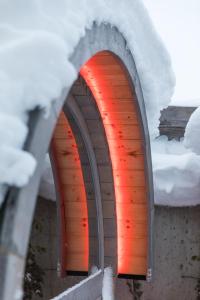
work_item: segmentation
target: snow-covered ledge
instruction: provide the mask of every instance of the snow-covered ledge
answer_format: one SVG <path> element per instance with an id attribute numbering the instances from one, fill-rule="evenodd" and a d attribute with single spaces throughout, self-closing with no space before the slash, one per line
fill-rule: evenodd
<path id="1" fill-rule="evenodd" d="M 152 141 L 152 156 L 154 179 L 155 204 L 160 205 L 165 205 L 178 207 L 185 206 L 192 206 L 200 204 L 200 156 L 198 151 L 192 152 L 199 146 L 197 133 L 199 132 L 196 115 L 198 115 L 198 110 L 194 107 L 174 107 L 172 106 L 162 112 L 161 117 L 160 131 L 162 136 Z"/>

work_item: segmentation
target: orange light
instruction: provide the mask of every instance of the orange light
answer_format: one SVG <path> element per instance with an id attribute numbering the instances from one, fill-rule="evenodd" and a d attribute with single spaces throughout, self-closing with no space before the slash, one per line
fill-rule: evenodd
<path id="1" fill-rule="evenodd" d="M 144 154 L 142 148 L 142 136 L 139 124 L 139 120 L 135 103 L 136 97 L 133 93 L 128 80 L 126 71 L 117 57 L 106 51 L 103 51 L 92 58 L 81 68 L 80 73 L 86 82 L 93 94 L 100 112 L 103 122 L 107 138 L 112 164 L 115 190 L 117 217 L 118 245 L 118 273 L 123 274 L 132 274 L 145 275 L 147 267 L 147 213 L 146 188 L 144 170 Z"/>
<path id="2" fill-rule="evenodd" d="M 66 270 L 69 271 L 88 271 L 88 255 L 89 251 L 88 240 L 88 220 L 87 207 L 86 194 L 77 144 L 72 131 L 70 125 L 63 112 L 62 112 L 59 117 L 52 140 L 52 149 L 58 186 L 61 204 L 60 213 L 61 211 L 61 242 L 62 246 L 61 253 L 61 261 L 62 275 L 64 276 Z"/>

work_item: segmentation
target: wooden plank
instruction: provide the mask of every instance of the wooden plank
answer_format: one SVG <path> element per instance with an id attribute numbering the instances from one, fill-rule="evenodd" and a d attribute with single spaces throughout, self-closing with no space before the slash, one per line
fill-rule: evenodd
<path id="1" fill-rule="evenodd" d="M 65 214 L 66 218 L 78 218 L 87 219 L 87 207 L 85 202 L 73 202 L 75 201 L 70 202 L 66 201 L 65 204 Z M 86 199 L 81 199 L 84 201 L 86 201 Z M 85 223 L 82 225 L 85 226 Z"/>
<path id="2" fill-rule="evenodd" d="M 110 166 L 106 165 L 99 165 L 98 168 L 100 181 L 101 183 L 105 182 L 110 183 L 108 182 L 112 183 L 113 181 L 113 177 L 112 168 Z"/>
<path id="3" fill-rule="evenodd" d="M 101 82 L 109 81 L 116 82 L 122 82 L 126 81 L 127 83 L 127 80 L 124 74 L 120 73 L 121 74 L 104 74 L 103 76 L 102 72 L 94 72 L 94 69 L 91 73 L 91 71 L 86 73 L 88 73 L 87 79 L 87 83 L 91 82 L 91 85 L 89 84 L 92 90 L 92 83 L 94 84 L 97 80 L 97 76 L 99 76 L 98 79 L 99 86 Z"/>
<path id="4" fill-rule="evenodd" d="M 69 184 L 81 186 L 84 186 L 84 182 L 83 180 L 82 173 L 81 169 L 64 169 L 60 168 L 59 171 L 60 176 L 61 184 Z"/>
<path id="5" fill-rule="evenodd" d="M 67 253 L 66 266 L 66 270 L 73 271 L 88 271 L 88 259 L 86 255 L 84 254 L 77 254 Z"/>
<path id="6" fill-rule="evenodd" d="M 147 221 L 143 219 L 144 220 L 136 220 L 132 218 L 126 218 L 123 220 L 119 219 L 118 222 L 118 226 L 120 227 L 119 236 L 120 239 L 128 239 L 134 240 L 134 247 L 135 245 L 135 239 L 139 239 L 143 238 L 146 239 L 148 234 L 148 232 Z M 131 249 L 130 251 L 132 251 Z"/>
<path id="7" fill-rule="evenodd" d="M 112 113 L 108 111 L 109 112 L 104 112 L 102 113 L 102 117 L 104 124 L 111 124 L 115 123 L 120 124 L 134 124 L 134 125 L 138 124 L 138 118 L 136 114 L 132 112 L 128 113 L 122 112 L 112 112 Z"/>
<path id="8" fill-rule="evenodd" d="M 135 257 L 141 257 L 145 258 L 147 254 L 147 241 L 146 237 L 142 238 L 135 238 L 137 237 L 129 238 L 121 238 L 121 236 L 118 240 L 118 250 L 121 256 L 123 255 L 124 257 L 128 256 Z M 125 247 L 124 248 L 124 243 L 127 246 Z"/>
<path id="9" fill-rule="evenodd" d="M 124 263 L 119 266 L 121 275 L 122 274 L 139 275 L 146 275 L 147 271 L 147 262 L 146 257 L 142 257 L 126 256 L 119 257 L 119 258 L 119 262 L 120 260 Z"/>
<path id="10" fill-rule="evenodd" d="M 59 169 L 80 169 L 80 157 L 78 155 L 76 156 L 72 154 L 68 151 L 67 150 L 68 154 L 62 154 L 58 156 L 57 157 L 57 164 Z M 65 151 L 64 153 L 66 153 Z"/>
<path id="11" fill-rule="evenodd" d="M 113 186 L 113 183 L 102 183 L 101 181 L 100 185 L 102 198 L 103 201 L 107 200 L 108 201 L 113 201 L 114 198 L 115 200 L 115 194 Z"/>
<path id="12" fill-rule="evenodd" d="M 83 178 L 82 169 L 75 169 L 63 168 L 59 169 L 61 179 L 61 183 L 64 184 L 80 185 L 79 186 L 86 184 L 86 183 L 90 183 L 92 179 L 91 176 L 90 168 L 89 164 L 84 164 L 82 166 L 84 174 L 84 181 Z"/>
<path id="13" fill-rule="evenodd" d="M 74 141 L 74 137 L 72 131 L 69 127 L 64 124 L 58 124 L 55 129 L 54 132 L 54 138 L 59 139 L 57 138 L 73 139 Z"/>
<path id="14" fill-rule="evenodd" d="M 95 87 L 96 88 L 102 88 L 102 89 L 114 87 L 125 87 L 129 89 L 129 84 L 126 79 L 125 77 L 120 77 L 120 81 L 118 76 L 116 79 L 117 80 L 112 80 L 107 78 L 107 80 L 104 76 L 104 75 L 96 79 L 99 81 L 92 81 L 90 84 L 91 89 Z M 90 77 L 92 77 L 95 75 L 92 73 L 90 73 Z M 112 74 L 108 74 L 106 75 L 110 75 Z M 97 84 L 98 82 L 98 86 Z M 134 94 L 133 95 L 134 97 Z"/>
<path id="15" fill-rule="evenodd" d="M 115 64 L 116 66 L 116 61 L 113 55 L 96 55 L 92 57 L 87 63 L 87 67 L 93 66 L 97 67 L 95 66 L 101 65 L 99 66 L 106 65 Z"/>
<path id="16" fill-rule="evenodd" d="M 101 64 L 98 62 L 97 64 L 91 63 L 89 63 L 91 68 L 91 64 L 92 66 L 92 71 L 93 75 L 95 71 L 95 74 L 98 73 L 109 74 L 113 74 L 114 71 L 116 75 L 117 74 L 121 74 L 121 66 L 117 64 L 116 63 L 113 59 L 109 64 L 104 64 L 106 63 Z M 103 58 L 98 58 L 103 62 L 105 58 L 106 57 L 101 57 Z M 110 60 L 110 58 L 108 57 L 105 59 Z M 98 78 L 97 79 L 98 81 Z"/>
<path id="17" fill-rule="evenodd" d="M 61 139 L 54 139 L 54 143 L 56 148 L 57 153 L 58 151 L 62 152 L 66 151 L 70 151 L 74 153 L 77 153 L 78 155 L 78 147 L 76 143 L 75 145 L 75 141 L 71 145 L 71 139 L 69 140 L 65 139 L 67 138 L 63 138 Z"/>
<path id="18" fill-rule="evenodd" d="M 70 148 L 66 149 L 59 149 L 59 147 L 57 147 L 56 152 L 57 165 L 59 169 L 62 168 L 79 169 L 81 168 L 80 162 L 80 158 L 78 153 L 77 150 L 77 149 Z"/>
<path id="19" fill-rule="evenodd" d="M 52 141 L 55 146 L 55 147 L 59 147 L 59 148 L 61 147 L 68 149 L 72 148 L 83 147 L 83 143 L 79 141 L 76 142 L 74 139 L 70 138 L 71 139 L 66 139 L 66 137 L 62 138 L 53 137 Z"/>
<path id="20" fill-rule="evenodd" d="M 105 124 L 106 135 L 109 140 L 118 139 L 116 140 L 129 139 L 136 139 L 140 140 L 141 138 L 141 131 L 139 126 L 137 125 L 130 125 L 124 124 L 116 125 Z"/>
<path id="21" fill-rule="evenodd" d="M 68 122 L 65 115 L 63 111 L 62 110 L 57 121 L 57 124 L 55 125 L 64 125 L 62 124 L 67 125 Z"/>
<path id="22" fill-rule="evenodd" d="M 97 103 L 100 101 L 106 105 L 107 103 L 106 99 L 111 99 L 117 103 L 125 101 L 130 101 L 132 104 L 133 106 L 134 99 L 132 96 L 132 94 L 125 89 L 124 90 L 124 86 L 117 86 L 113 87 L 105 85 L 103 85 L 104 89 L 103 90 L 102 85 L 100 89 L 99 86 L 99 84 L 97 80 L 96 85 L 95 87 L 95 84 L 92 88 L 94 89 L 95 95 L 95 99 L 99 100 L 98 101 Z M 116 87 L 119 91 L 121 88 L 121 92 L 118 93 L 114 91 Z"/>
<path id="23" fill-rule="evenodd" d="M 92 108 L 96 108 L 96 105 L 91 94 L 87 95 L 77 95 L 76 92 L 74 96 L 75 98 L 77 103 L 80 109 L 84 107 L 86 107 L 90 106 Z M 97 114 L 98 116 L 100 115 L 98 114 Z"/>
<path id="24" fill-rule="evenodd" d="M 101 98 L 103 102 L 105 98 L 115 99 L 113 100 L 118 101 L 124 101 L 129 98 L 133 106 L 135 99 L 133 96 L 132 92 L 128 86 L 119 86 L 117 85 L 114 87 L 106 85 L 101 85 L 101 89 L 98 89 L 99 84 L 97 79 L 97 86 L 93 85 L 93 88 L 96 88 L 96 92 L 95 97 Z M 108 75 L 110 71 L 111 74 L 113 70 L 109 70 Z M 116 74 L 119 74 L 117 71 Z"/>
<path id="25" fill-rule="evenodd" d="M 109 140 L 118 139 L 116 140 L 129 139 L 135 139 L 140 140 L 141 138 L 141 130 L 139 125 L 135 124 L 124 124 L 112 123 L 110 124 L 105 124 L 104 126 L 106 133 L 107 138 L 109 144 Z M 99 122 L 98 120 L 87 120 L 87 124 L 89 132 L 98 134 L 102 133 L 102 126 Z"/>
<path id="26" fill-rule="evenodd" d="M 123 186 L 123 193 L 121 193 L 121 187 L 117 186 L 115 188 L 117 194 L 119 195 L 117 199 L 116 198 L 117 203 L 122 203 L 143 204 L 147 204 L 147 195 L 146 188 L 144 187 L 127 187 Z"/>
<path id="27" fill-rule="evenodd" d="M 114 201 L 104 201 L 106 202 L 102 202 L 102 204 L 103 214 L 104 218 L 115 218 L 116 216 L 116 212 L 115 205 Z"/>
<path id="28" fill-rule="evenodd" d="M 142 155 L 137 155 L 134 153 L 133 153 L 126 155 L 121 155 L 120 157 L 120 154 L 113 156 L 112 154 L 112 162 L 113 170 L 143 170 L 145 169 L 144 160 L 144 156 Z"/>
<path id="29" fill-rule="evenodd" d="M 101 149 L 103 148 L 97 149 L 99 148 L 95 149 L 94 149 L 97 165 L 102 164 L 110 165 L 111 166 L 110 154 L 108 149 L 105 148 Z"/>
<path id="30" fill-rule="evenodd" d="M 71 235 L 69 240 L 67 240 L 66 247 L 67 254 L 83 254 L 87 256 L 88 254 L 88 249 L 89 247 L 87 243 L 85 242 L 87 242 L 83 236 L 79 236 L 79 237 Z M 85 247 L 82 246 L 84 245 Z"/>
<path id="31" fill-rule="evenodd" d="M 126 170 L 126 172 L 120 172 L 120 170 L 116 170 L 114 175 L 115 177 L 115 185 L 119 187 L 121 187 L 125 186 L 125 187 L 129 186 L 136 187 L 136 186 L 141 187 L 145 187 L 146 185 L 145 174 L 143 170 Z M 123 192 L 123 189 L 122 190 Z"/>
<path id="32" fill-rule="evenodd" d="M 118 87 L 122 86 L 127 86 L 127 80 L 125 76 L 123 76 L 120 74 L 121 75 L 117 75 L 114 79 L 113 76 L 113 75 L 102 76 L 98 78 L 98 85 L 102 87 L 108 87 L 106 86 L 113 87 L 118 86 Z M 96 82 L 96 77 L 95 80 L 92 80 L 90 83 L 90 85 L 91 89 L 97 85 Z M 94 76 L 92 72 L 90 72 L 89 78 L 90 78 L 94 79 Z"/>
<path id="33" fill-rule="evenodd" d="M 66 229 L 66 231 L 67 237 L 74 236 L 78 237 L 77 238 L 81 236 L 87 236 L 88 234 L 88 223 L 87 218 L 81 218 L 83 217 L 77 218 L 72 218 L 70 215 L 67 220 Z"/>
<path id="34" fill-rule="evenodd" d="M 104 238 L 104 246 L 105 256 L 110 256 L 110 255 L 112 252 L 114 256 L 114 252 L 116 257 L 117 255 L 117 240 L 114 236 L 114 238 L 108 237 L 110 238 Z"/>
<path id="35" fill-rule="evenodd" d="M 84 105 L 86 106 L 82 106 L 81 109 L 82 113 L 86 120 L 91 119 L 91 120 L 95 120 L 99 119 L 99 115 L 96 109 L 97 108 L 90 105 Z"/>
<path id="36" fill-rule="evenodd" d="M 148 227 L 147 226 L 147 222 L 144 217 L 143 219 L 142 217 L 138 220 L 139 219 L 135 220 L 130 218 L 119 219 L 118 221 L 118 225 L 120 226 L 119 234 L 119 238 L 125 238 L 123 239 L 131 238 L 129 239 L 140 238 L 145 238 L 146 240 L 148 232 L 147 231 Z"/>
<path id="37" fill-rule="evenodd" d="M 140 221 L 145 222 L 147 219 L 147 209 L 148 209 L 147 205 L 143 204 L 130 204 L 118 203 L 117 206 L 118 217 L 119 219 L 123 219 L 130 222 L 132 220 L 136 221 L 134 222 Z M 127 226 L 128 229 L 132 227 L 131 226 L 130 224 L 129 226 L 127 222 Z"/>
<path id="38" fill-rule="evenodd" d="M 122 139 L 124 140 L 119 140 L 118 143 L 113 143 L 112 147 L 110 147 L 110 152 L 112 152 L 112 154 L 118 154 L 122 155 L 127 152 L 129 153 L 127 154 L 134 154 L 139 155 L 137 154 L 142 154 L 144 153 L 143 142 L 142 140 L 130 139 Z"/>
<path id="39" fill-rule="evenodd" d="M 105 145 L 105 137 L 101 135 L 97 135 L 96 133 L 91 133 L 90 136 L 91 140 L 93 145 L 95 145 L 94 149 L 97 148 L 102 149 L 102 148 L 106 149 L 107 147 L 107 145 Z"/>
<path id="40" fill-rule="evenodd" d="M 98 120 L 87 120 L 86 122 L 88 129 L 89 133 L 99 133 L 97 134 L 102 135 L 102 132 L 105 132 L 103 131 L 103 127 L 102 123 Z M 105 144 L 105 141 L 104 142 Z"/>
<path id="41" fill-rule="evenodd" d="M 64 185 L 63 184 L 61 188 L 62 192 L 63 198 L 65 202 L 82 202 L 83 200 L 83 190 L 81 185 L 81 188 L 78 188 L 77 185 L 67 184 Z"/>

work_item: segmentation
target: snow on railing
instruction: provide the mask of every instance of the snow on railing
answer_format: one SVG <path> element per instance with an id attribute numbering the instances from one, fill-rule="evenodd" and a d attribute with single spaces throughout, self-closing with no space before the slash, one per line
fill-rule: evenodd
<path id="1" fill-rule="evenodd" d="M 93 300 L 97 299 L 101 296 L 103 300 L 114 300 L 113 278 L 113 275 L 112 268 L 108 267 L 103 270 L 105 271 L 100 270 L 96 272 L 72 287 L 68 289 L 59 295 L 51 299 L 52 300 L 66 300 L 77 299 L 84 300 L 82 299 Z"/>

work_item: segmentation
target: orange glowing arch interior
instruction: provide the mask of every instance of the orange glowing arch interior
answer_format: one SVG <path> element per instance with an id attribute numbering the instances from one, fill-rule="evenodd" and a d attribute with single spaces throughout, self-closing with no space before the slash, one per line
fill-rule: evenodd
<path id="1" fill-rule="evenodd" d="M 87 83 L 93 94 L 99 109 L 103 122 L 107 138 L 112 163 L 115 191 L 117 214 L 118 246 L 118 274 L 124 274 L 145 275 L 147 272 L 147 191 L 145 179 L 145 164 L 143 146 L 143 136 L 136 101 L 136 96 L 130 84 L 127 72 L 119 59 L 114 55 L 107 51 L 103 51 L 91 58 L 81 69 L 80 73 Z"/>
<path id="2" fill-rule="evenodd" d="M 62 112 L 58 120 L 52 140 L 52 145 L 51 147 L 54 160 L 54 172 L 56 172 L 57 182 L 61 206 L 60 214 L 61 212 L 60 222 L 63 222 L 60 227 L 63 232 L 61 232 L 61 254 L 60 252 L 62 273 L 64 276 L 65 270 L 87 272 L 88 270 L 88 254 L 89 250 L 88 241 L 88 219 L 85 188 L 79 155 L 78 151 L 78 147 L 69 123 L 63 112 Z"/>
<path id="3" fill-rule="evenodd" d="M 109 148 L 112 165 L 114 181 L 117 213 L 118 249 L 118 274 L 142 275 L 146 275 L 147 271 L 147 250 L 148 246 L 147 227 L 147 189 L 145 177 L 145 163 L 143 145 L 144 141 L 137 106 L 135 93 L 131 85 L 125 68 L 117 57 L 108 51 L 104 51 L 97 54 L 93 57 L 81 68 L 80 73 L 85 80 L 91 91 L 96 101 L 102 120 L 104 126 Z M 86 196 L 80 162 L 76 143 L 69 124 L 62 113 L 57 124 L 52 143 L 56 167 L 60 184 L 59 190 L 62 199 L 64 219 L 66 220 L 65 228 L 63 234 L 64 238 L 63 255 L 64 264 L 67 270 L 82 271 L 88 271 L 88 220 L 87 213 Z"/>

